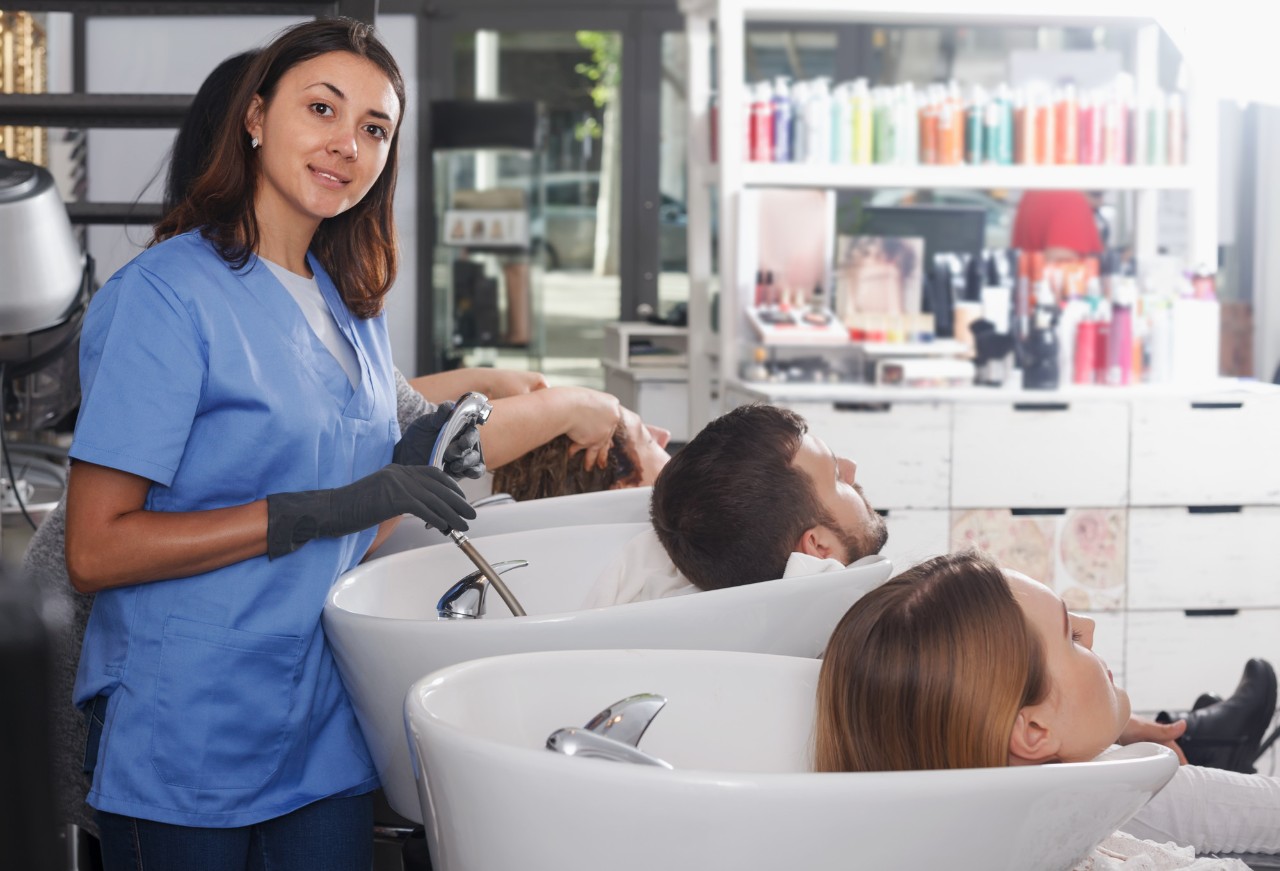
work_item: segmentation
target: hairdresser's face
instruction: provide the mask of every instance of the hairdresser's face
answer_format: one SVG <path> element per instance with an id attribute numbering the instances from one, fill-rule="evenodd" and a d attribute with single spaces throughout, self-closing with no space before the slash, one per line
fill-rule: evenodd
<path id="1" fill-rule="evenodd" d="M 1006 571 L 1006 576 L 1016 599 L 1029 623 L 1039 635 L 1044 649 L 1052 688 L 1048 699 L 1030 714 L 1054 732 L 1059 743 L 1054 758 L 1066 762 L 1090 760 L 1115 742 L 1130 717 L 1130 702 L 1124 690 L 1116 686 L 1107 665 L 1092 649 L 1095 625 L 1092 619 L 1068 612 L 1062 599 L 1044 585 L 1016 572 Z"/>
<path id="2" fill-rule="evenodd" d="M 670 458 L 665 449 L 670 439 L 670 432 L 662 428 L 645 424 L 638 414 L 623 407 L 622 412 L 622 422 L 628 441 L 629 448 L 639 474 L 639 479 L 628 483 L 632 486 L 651 486 Z"/>
<path id="3" fill-rule="evenodd" d="M 388 78 L 373 62 L 347 52 L 330 52 L 296 65 L 282 76 L 269 103 L 256 96 L 245 123 L 249 135 L 258 138 L 259 180 L 255 203 L 259 224 L 265 230 L 315 230 L 321 221 L 350 209 L 366 195 L 385 167 L 399 115 L 398 99 Z"/>
<path id="4" fill-rule="evenodd" d="M 883 518 L 872 509 L 857 480 L 857 464 L 850 459 L 838 456 L 820 439 L 810 433 L 806 433 L 793 463 L 807 474 L 812 481 L 818 499 L 838 527 L 830 530 L 843 552 L 834 553 L 833 557 L 847 564 L 857 558 L 879 552 L 887 539 L 887 532 Z"/>

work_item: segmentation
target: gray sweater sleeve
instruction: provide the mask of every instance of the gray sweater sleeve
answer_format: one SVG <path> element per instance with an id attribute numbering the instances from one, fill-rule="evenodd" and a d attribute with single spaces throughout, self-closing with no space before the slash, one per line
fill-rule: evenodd
<path id="1" fill-rule="evenodd" d="M 402 434 L 412 422 L 423 415 L 435 410 L 436 406 L 426 400 L 423 396 L 410 386 L 407 380 L 397 367 L 395 370 L 397 413 L 400 429 Z"/>

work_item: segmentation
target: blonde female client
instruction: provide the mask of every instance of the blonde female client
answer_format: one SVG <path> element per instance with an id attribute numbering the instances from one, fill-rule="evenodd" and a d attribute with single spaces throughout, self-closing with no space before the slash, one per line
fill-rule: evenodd
<path id="1" fill-rule="evenodd" d="M 815 770 L 834 772 L 972 768 L 1087 761 L 1106 753 L 1129 721 L 1130 707 L 1126 692 L 1116 685 L 1104 661 L 1092 650 L 1095 625 L 1090 618 L 1068 612 L 1062 600 L 1046 586 L 972 553 L 937 557 L 907 571 L 860 599 L 840 621 L 826 649 L 818 687 L 815 747 Z M 1197 853 L 1280 853 L 1280 779 L 1184 764 L 1173 778 L 1124 828 L 1133 837 L 1194 848 Z"/>

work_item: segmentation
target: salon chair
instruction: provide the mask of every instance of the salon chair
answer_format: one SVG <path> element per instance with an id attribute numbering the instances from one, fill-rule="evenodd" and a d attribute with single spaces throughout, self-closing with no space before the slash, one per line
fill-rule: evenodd
<path id="1" fill-rule="evenodd" d="M 652 487 L 639 487 L 555 497 L 518 502 L 503 493 L 474 502 L 478 517 L 469 523 L 468 536 L 491 535 L 535 529 L 592 524 L 647 522 Z M 450 540 L 447 536 L 407 515 L 374 555 L 374 559 Z"/>
<path id="2" fill-rule="evenodd" d="M 1060 871 L 1071 866 L 1117 829 L 1172 777 L 1178 764 L 1170 750 L 1153 744 L 1132 745 L 1118 758 L 1102 762 L 989 769 L 846 774 L 809 773 L 818 660 L 703 650 L 599 650 L 529 653 L 462 663 L 436 672 L 413 685 L 404 706 L 434 871 L 511 868 L 545 871 L 601 866 L 616 871 L 803 868 L 807 871 L 847 871 L 848 867 L 992 871 Z M 605 705 L 647 691 L 668 699 L 636 746 L 673 769 L 548 752 L 548 736 L 567 726 L 581 726 Z"/>
<path id="3" fill-rule="evenodd" d="M 404 733 L 403 705 L 407 689 L 422 676 L 447 665 L 488 656 L 529 651 L 613 648 L 687 648 L 752 651 L 810 657 L 819 655 L 839 618 L 859 596 L 888 579 L 892 564 L 886 559 L 824 574 L 602 608 L 579 610 L 592 584 L 628 540 L 649 527 L 644 523 L 566 527 L 471 538 L 491 563 L 520 558 L 530 565 L 502 576 L 529 615 L 513 619 L 497 596 L 491 596 L 487 616 L 473 620 L 438 620 L 435 603 L 455 581 L 475 570 L 464 554 L 451 544 L 421 548 L 364 564 L 343 576 L 332 588 L 324 608 L 324 628 L 392 809 L 408 819 L 422 821 Z"/>

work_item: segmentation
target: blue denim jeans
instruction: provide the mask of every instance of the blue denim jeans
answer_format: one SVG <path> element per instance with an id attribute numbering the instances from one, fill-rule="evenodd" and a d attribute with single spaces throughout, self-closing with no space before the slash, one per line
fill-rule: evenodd
<path id="1" fill-rule="evenodd" d="M 370 871 L 373 851 L 373 801 L 371 793 L 353 797 L 322 800 L 303 807 L 287 815 L 250 826 L 225 829 L 185 827 L 101 812 L 97 812 L 105 871 Z"/>

